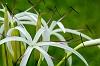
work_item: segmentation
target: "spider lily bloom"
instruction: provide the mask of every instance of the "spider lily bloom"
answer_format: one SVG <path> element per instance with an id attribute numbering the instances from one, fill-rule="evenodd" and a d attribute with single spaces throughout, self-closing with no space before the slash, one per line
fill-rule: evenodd
<path id="1" fill-rule="evenodd" d="M 9 27 L 12 28 L 16 26 L 20 25 L 24 27 L 23 24 L 30 24 L 30 22 L 33 22 L 31 24 L 36 24 L 37 17 L 35 17 L 39 15 L 35 14 L 32 13 L 28 12 L 27 13 L 28 9 L 25 11 L 20 13 L 17 13 L 15 16 L 14 14 L 12 18 L 12 16 L 7 10 L 7 13 L 8 17 L 7 15 L 8 19 Z M 0 27 L 1 27 L 0 32 L 0 34 L 4 34 L 2 33 L 5 31 L 4 26 L 4 20 L 6 20 L 2 17 L 0 17 L 0 20 L 2 25 Z M 13 56 L 14 54 L 12 50 L 11 52 L 11 47 L 10 49 L 8 44 L 7 47 L 8 45 L 8 50 L 10 50 L 10 52 Z M 4 8 L 3 4 L 1 4 L 3 8 L 1 9 L 0 10 L 0 11 L 4 13 Z M 24 37 L 21 33 L 20 35 Z M 25 48 L 25 43 L 24 46 Z M 31 16 L 32 14 L 32 18 Z M 14 33 L 15 33 L 15 32 L 14 31 Z M 1 36 L 2 35 L 0 35 L 0 36 Z"/>
<path id="2" fill-rule="evenodd" d="M 17 26 L 17 27 L 9 29 L 8 33 L 7 34 L 7 35 L 11 35 L 11 32 L 16 29 L 20 31 L 24 36 L 25 34 L 25 38 L 21 37 L 14 36 L 8 37 L 5 38 L 0 41 L 0 44 L 7 42 L 14 41 L 20 41 L 24 42 L 29 45 L 26 51 L 25 50 L 25 54 L 24 54 L 20 64 L 20 66 L 26 66 L 27 63 L 30 55 L 32 51 L 33 49 L 34 51 L 34 48 L 38 50 L 40 53 L 41 51 L 41 53 L 44 57 L 45 58 L 48 65 L 49 66 L 54 66 L 54 65 L 48 53 L 44 50 L 43 50 L 41 46 L 53 46 L 61 48 L 69 51 L 74 53 L 75 54 L 81 59 L 82 59 L 84 63 L 88 66 L 87 62 L 86 61 L 82 56 L 82 55 L 78 53 L 78 52 L 73 49 L 58 42 L 38 42 L 38 40 L 42 34 L 45 30 L 45 28 L 43 27 L 38 30 L 35 35 L 33 41 L 30 35 L 25 28 L 20 27 L 22 26 Z M 49 35 L 44 35 L 47 36 Z"/>
<path id="3" fill-rule="evenodd" d="M 53 29 L 58 24 L 58 26 L 60 27 L 61 30 L 61 32 L 64 32 L 65 34 L 66 31 L 63 25 L 62 25 L 62 23 L 58 21 L 56 22 L 56 21 L 53 21 L 51 26 L 50 26 L 50 30 L 47 25 L 46 22 L 42 19 L 42 24 L 44 25 L 42 27 L 45 27 L 46 28 L 45 30 L 47 30 L 43 33 L 45 35 L 45 34 L 49 36 L 45 36 L 43 38 L 44 41 L 50 41 L 50 36 L 53 35 L 57 36 L 61 41 L 65 41 L 65 39 L 63 38 L 64 37 L 59 34 L 56 31 L 55 33 L 52 33 Z M 32 24 L 32 25 L 38 25 L 36 23 L 37 22 L 37 17 L 39 15 L 31 13 L 25 11 L 25 12 L 22 12 L 15 15 L 16 18 L 13 17 L 13 19 L 15 19 L 14 22 L 16 21 L 17 23 L 20 23 L 20 22 L 24 24 Z M 48 51 L 48 46 L 43 46 L 43 49 L 45 50 Z M 69 31 L 70 33 L 71 31 Z M 75 32 L 76 33 L 77 31 Z M 16 19 L 16 18 L 18 18 Z M 49 33 L 49 32 L 51 32 Z M 82 35 L 83 36 L 83 34 Z M 3 20 L 3 19 L 2 19 Z M 18 20 L 17 19 L 18 19 Z M 58 31 L 59 32 L 59 31 Z M 73 32 L 74 33 L 74 32 Z M 78 33 L 79 33 L 79 32 Z M 22 35 L 22 34 L 21 34 Z M 67 45 L 67 44 L 66 44 Z M 68 53 L 68 52 L 67 53 Z"/>
<path id="4" fill-rule="evenodd" d="M 61 32 L 66 33 L 67 32 L 78 35 L 80 35 L 80 33 L 81 33 L 81 36 L 89 40 L 91 40 L 93 39 L 84 34 L 83 33 L 79 32 L 76 30 L 69 29 L 64 27 L 64 25 L 59 21 L 63 18 L 59 19 L 58 21 L 52 21 L 51 25 L 50 26 L 49 28 L 48 25 L 45 23 L 47 22 L 42 19 L 41 23 L 42 21 L 42 27 L 45 27 L 45 30 L 43 34 L 42 33 L 43 39 L 43 41 L 50 41 L 51 34 L 52 35 L 53 35 L 57 36 L 60 41 L 66 41 L 64 37 L 60 34 L 58 33 Z M 37 23 L 37 18 L 38 16 L 31 13 L 29 16 L 30 17 L 34 19 L 34 22 L 21 22 L 25 24 L 25 23 L 28 24 L 36 26 L 37 25 L 36 21 Z M 48 51 L 49 46 L 42 46 L 42 48 L 46 51 Z M 69 63 L 71 66 L 72 62 L 72 59 L 70 58 L 72 57 L 68 58 Z M 60 28 L 54 29 L 54 28 L 57 24 Z M 67 43 L 63 42 L 65 46 L 66 45 L 67 47 Z M 69 51 L 65 50 L 67 54 Z M 47 35 L 49 36 L 44 36 Z M 35 17 L 34 18 L 34 16 L 35 16 Z"/>
<path id="5" fill-rule="evenodd" d="M 0 26 L 1 28 L 0 28 L 0 34 L 2 34 L 2 35 L 0 35 L 0 39 L 2 36 L 4 31 L 5 31 L 5 34 L 4 35 L 5 37 L 8 36 L 6 34 L 8 30 L 8 29 L 10 29 L 10 28 L 14 28 L 15 26 L 20 25 L 23 26 L 22 23 L 20 22 L 20 20 L 18 20 L 16 16 L 18 14 L 14 15 L 14 17 L 12 17 L 12 15 L 10 15 L 10 13 L 7 11 L 7 8 L 5 9 L 5 7 L 2 5 L 2 6 L 4 9 L 0 9 L 1 12 L 4 12 L 4 18 L 3 17 L 0 17 L 0 21 L 3 21 L 1 22 L 3 24 Z M 7 56 L 9 55 L 8 59 L 10 57 L 13 56 L 13 62 L 15 62 L 15 65 L 17 60 L 20 57 L 20 52 L 23 55 L 24 54 L 25 48 L 27 46 L 25 44 L 23 45 L 23 43 L 22 43 L 19 45 L 20 42 L 13 41 L 13 42 L 8 42 L 6 43 L 7 50 L 4 51 L 2 50 L 2 52 L 4 52 L 7 51 L 8 53 L 7 53 L 8 55 Z M 26 16 L 23 16 L 23 14 L 18 15 L 19 16 L 19 18 L 21 18 L 27 22 L 31 21 L 31 19 L 28 20 L 25 20 L 26 18 L 23 18 L 23 17 L 26 17 L 27 15 Z M 18 35 L 19 36 L 19 32 L 17 30 L 15 30 L 11 33 L 12 35 Z M 24 37 L 22 34 L 20 34 L 21 35 L 21 37 Z M 9 49 L 10 53 L 8 52 Z M 6 65 L 6 63 L 4 63 L 5 64 L 4 66 Z M 12 44 L 12 47 L 11 47 L 11 44 Z M 11 53 L 12 55 L 9 55 Z M 28 14 L 29 16 L 30 14 Z M 27 14 L 28 12 L 27 13 L 25 12 Z M 4 56 L 4 55 L 1 55 Z M 11 66 L 11 63 L 10 66 Z M 20 48 L 22 48 L 20 49 Z M 8 27 L 9 27 L 9 28 Z M 3 53 L 2 53 L 3 54 Z M 9 54 L 8 53 L 9 53 Z M 3 57 L 4 58 L 4 57 Z M 11 61 L 12 62 L 12 61 Z M 9 63 L 9 62 L 8 62 Z"/>

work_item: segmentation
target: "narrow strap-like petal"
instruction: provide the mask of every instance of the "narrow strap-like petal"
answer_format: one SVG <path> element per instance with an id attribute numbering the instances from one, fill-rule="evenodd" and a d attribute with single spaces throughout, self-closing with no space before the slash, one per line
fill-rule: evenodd
<path id="1" fill-rule="evenodd" d="M 37 44 L 37 46 L 41 46 L 46 45 L 58 47 L 63 49 L 70 50 L 68 51 L 72 52 L 78 56 L 86 65 L 86 66 L 90 66 L 88 64 L 81 54 L 80 54 L 75 50 L 69 47 L 59 43 L 53 42 L 41 42 Z"/>
<path id="2" fill-rule="evenodd" d="M 1 40 L 0 41 L 0 45 L 6 42 L 13 41 L 21 41 L 27 43 L 29 46 L 30 44 L 30 42 L 25 39 L 21 38 L 22 37 L 18 37 L 12 36 L 14 37 L 8 37 Z"/>
<path id="3" fill-rule="evenodd" d="M 46 52 L 41 48 L 37 46 L 38 47 L 34 46 L 34 48 L 35 48 L 42 53 L 42 54 L 46 60 L 46 61 L 48 65 L 49 66 L 54 66 L 54 65 L 50 57 L 47 53 L 48 52 Z"/>
<path id="4" fill-rule="evenodd" d="M 17 26 L 17 27 L 9 29 L 7 33 L 7 35 L 11 35 L 11 32 L 16 29 L 20 31 L 20 32 L 24 34 L 25 38 L 26 37 L 28 41 L 32 42 L 32 39 L 30 35 L 26 29 L 21 27 L 22 26 Z"/>
<path id="5" fill-rule="evenodd" d="M 44 28 L 40 28 L 36 33 L 36 34 L 33 40 L 32 44 L 36 43 L 44 31 L 45 31 Z"/>
<path id="6" fill-rule="evenodd" d="M 64 33 L 66 32 L 65 29 L 64 25 L 60 22 L 57 22 L 57 23 L 60 28 L 60 30 L 61 28 Z"/>
<path id="7" fill-rule="evenodd" d="M 23 57 L 22 58 L 20 65 L 21 66 L 26 66 L 30 55 L 33 49 L 34 48 L 29 46 L 25 52 Z"/>
<path id="8" fill-rule="evenodd" d="M 80 36 L 80 33 L 81 33 L 81 36 L 89 40 L 91 40 L 93 39 L 88 36 L 80 32 L 78 32 L 78 31 L 66 28 L 66 30 L 65 28 L 66 32 L 72 33 Z M 56 29 L 52 31 L 51 34 L 58 32 L 62 32 L 62 30 L 60 29 Z"/>

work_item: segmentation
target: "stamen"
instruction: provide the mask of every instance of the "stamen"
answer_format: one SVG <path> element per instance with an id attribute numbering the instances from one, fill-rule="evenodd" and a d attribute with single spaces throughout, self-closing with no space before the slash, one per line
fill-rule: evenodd
<path id="1" fill-rule="evenodd" d="M 12 37 L 5 34 L 1 34 L 0 32 L 0 35 L 8 37 Z"/>
<path id="2" fill-rule="evenodd" d="M 82 31 L 87 29 L 84 28 L 82 29 L 77 29 L 77 31 Z"/>
<path id="3" fill-rule="evenodd" d="M 53 57 L 54 56 L 50 56 L 52 59 L 57 60 L 61 60 L 61 59 Z"/>
<path id="4" fill-rule="evenodd" d="M 92 33 L 92 32 L 88 26 L 87 24 L 86 26 L 91 33 Z"/>
<path id="5" fill-rule="evenodd" d="M 70 33 L 71 37 L 71 39 L 65 41 L 69 41 L 74 39 L 72 33 Z"/>
<path id="6" fill-rule="evenodd" d="M 1 1 L 0 2 L 1 5 L 4 9 L 4 7 Z"/>
<path id="7" fill-rule="evenodd" d="M 12 14 L 14 11 L 15 6 L 16 4 L 16 0 L 14 0 L 14 3 L 12 9 Z"/>
<path id="8" fill-rule="evenodd" d="M 68 44 L 79 41 L 81 39 L 76 39 L 78 40 L 73 40 L 68 43 Z"/>
<path id="9" fill-rule="evenodd" d="M 11 15 L 19 21 L 14 15 L 11 11 L 7 4 L 6 5 L 6 6 Z"/>
<path id="10" fill-rule="evenodd" d="M 58 14 L 61 16 L 57 9 L 56 5 L 55 7 L 56 9 Z"/>
<path id="11" fill-rule="evenodd" d="M 8 10 L 13 17 L 14 15 L 11 11 L 7 4 L 5 4 Z"/>
<path id="12" fill-rule="evenodd" d="M 21 55 L 17 60 L 15 64 L 16 66 L 17 64 L 17 62 L 23 60 L 21 59 L 25 56 L 23 55 Z"/>
<path id="13" fill-rule="evenodd" d="M 75 11 L 75 12 L 79 14 L 75 9 L 70 6 L 71 9 Z"/>
<path id="14" fill-rule="evenodd" d="M 11 15 L 19 22 L 20 22 L 20 25 L 24 28 L 25 28 L 21 22 L 16 18 L 7 5 L 6 3 L 6 6 Z"/>
<path id="15" fill-rule="evenodd" d="M 57 10 L 53 11 L 51 8 L 50 10 L 54 12 L 53 13 L 47 23 L 48 24 L 52 19 Z"/>
<path id="16" fill-rule="evenodd" d="M 32 4 L 30 0 L 27 1 L 33 6 L 35 4 Z"/>
<path id="17" fill-rule="evenodd" d="M 69 43 L 65 41 L 53 40 L 51 41 L 42 41 L 45 42 L 62 42 Z"/>
<path id="18" fill-rule="evenodd" d="M 82 39 L 81 33 L 80 32 L 80 37 L 83 45 L 85 48 L 85 46 Z"/>
<path id="19" fill-rule="evenodd" d="M 59 22 L 69 14 L 72 10 L 70 10 L 67 14 L 63 15 L 58 21 Z"/>
<path id="20" fill-rule="evenodd" d="M 35 5 L 30 2 L 30 0 L 27 1 L 31 4 L 32 7 L 31 7 L 25 11 L 28 11 L 33 8 L 41 2 L 43 0 L 41 0 L 35 4 Z"/>
<path id="21" fill-rule="evenodd" d="M 54 12 L 51 8 L 47 7 L 47 9 L 52 10 L 50 11 Z"/>

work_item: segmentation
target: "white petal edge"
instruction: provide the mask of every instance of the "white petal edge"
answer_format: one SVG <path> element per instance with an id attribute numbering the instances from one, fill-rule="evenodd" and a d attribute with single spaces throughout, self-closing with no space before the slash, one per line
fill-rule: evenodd
<path id="1" fill-rule="evenodd" d="M 33 49 L 33 47 L 28 47 L 24 54 L 24 55 L 21 61 L 20 66 L 26 66 L 30 55 Z"/>
<path id="2" fill-rule="evenodd" d="M 52 21 L 51 26 L 50 24 L 49 30 L 52 31 L 56 25 L 58 23 L 56 21 Z"/>
<path id="3" fill-rule="evenodd" d="M 93 39 L 84 34 L 80 32 L 78 32 L 78 31 L 66 28 L 66 30 L 65 28 L 66 32 L 72 33 L 80 36 L 80 33 L 81 33 L 81 36 L 89 40 L 91 40 Z M 62 32 L 62 30 L 60 29 L 56 29 L 52 31 L 51 34 L 58 32 Z"/>
<path id="4" fill-rule="evenodd" d="M 0 20 L 3 21 L 4 21 L 4 18 L 2 17 L 0 17 Z"/>
<path id="5" fill-rule="evenodd" d="M 21 41 L 27 43 L 29 46 L 30 44 L 30 42 L 23 38 L 19 37 L 12 36 L 14 37 L 7 37 L 1 40 L 0 41 L 0 45 L 6 42 L 13 41 Z"/>
<path id="6" fill-rule="evenodd" d="M 67 41 L 65 39 L 61 34 L 57 33 L 54 33 L 52 34 L 58 37 L 60 41 Z M 70 66 L 72 65 L 72 57 L 71 55 L 68 59 L 68 62 Z M 65 42 L 62 43 L 66 46 L 67 46 L 69 45 Z M 67 50 L 64 51 L 67 53 L 69 53 L 69 51 Z"/>
<path id="7" fill-rule="evenodd" d="M 69 47 L 59 43 L 51 42 L 41 42 L 37 44 L 37 46 L 41 46 L 46 45 L 58 47 L 63 49 L 70 50 L 68 51 L 72 52 L 80 58 L 86 65 L 86 66 L 90 66 L 88 64 L 81 54 L 80 54 L 75 50 Z"/>
<path id="8" fill-rule="evenodd" d="M 35 48 L 42 53 L 42 54 L 46 60 L 46 61 L 48 65 L 49 66 L 54 66 L 54 65 L 50 57 L 47 53 L 47 52 L 42 49 L 42 48 L 34 46 L 34 48 Z"/>
<path id="9" fill-rule="evenodd" d="M 36 33 L 32 42 L 32 44 L 35 44 L 38 40 L 44 31 L 45 31 L 44 28 L 40 28 Z"/>
<path id="10" fill-rule="evenodd" d="M 60 30 L 61 28 L 64 33 L 66 32 L 64 26 L 61 22 L 57 22 L 57 24 L 60 28 Z"/>
<path id="11" fill-rule="evenodd" d="M 0 28 L 0 34 L 2 34 L 4 30 L 4 24 L 2 24 L 2 26 Z M 0 35 L 0 39 L 1 37 L 3 35 Z"/>
<path id="12" fill-rule="evenodd" d="M 11 36 L 12 31 L 16 29 L 23 33 L 27 39 L 28 41 L 32 42 L 32 39 L 30 35 L 26 29 L 21 27 L 22 26 L 17 26 L 17 27 L 9 29 L 7 33 L 7 35 L 10 35 Z"/>

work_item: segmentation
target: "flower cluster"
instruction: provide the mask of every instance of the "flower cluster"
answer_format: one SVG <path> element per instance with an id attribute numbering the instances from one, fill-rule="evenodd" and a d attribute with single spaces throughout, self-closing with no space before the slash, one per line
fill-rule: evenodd
<path id="1" fill-rule="evenodd" d="M 89 46 L 94 44 L 97 44 L 98 46 L 100 40 L 99 39 L 95 40 L 92 40 L 92 38 L 91 38 L 86 35 L 82 33 L 77 31 L 78 30 L 74 30 L 67 28 L 65 28 L 63 24 L 60 22 L 62 18 L 57 21 L 52 21 L 50 26 L 48 26 L 47 22 L 42 18 L 41 17 L 41 13 L 36 14 L 34 13 L 28 12 L 28 11 L 30 8 L 25 11 L 12 16 L 7 9 L 7 7 L 5 7 L 2 5 L 3 8 L 0 9 L 0 12 L 2 12 L 4 13 L 4 17 L 0 17 L 0 20 L 2 25 L 0 25 L 0 45 L 2 45 L 2 54 L 4 54 L 6 58 L 8 61 L 8 62 L 4 60 L 3 61 L 3 65 L 6 66 L 6 65 L 9 66 L 13 66 L 18 64 L 18 65 L 22 66 L 26 66 L 29 58 L 32 52 L 34 52 L 34 58 L 35 60 L 33 61 L 39 61 L 35 64 L 38 66 L 42 64 L 40 63 L 45 59 L 47 63 L 48 66 L 54 66 L 54 64 L 51 57 L 48 53 L 49 46 L 54 46 L 59 48 L 64 49 L 65 53 L 68 54 L 69 54 L 68 61 L 70 66 L 72 65 L 72 59 L 71 55 L 70 51 L 71 52 L 78 56 L 86 65 L 87 66 L 88 66 L 88 64 L 82 55 L 76 51 L 78 49 L 74 49 L 68 46 L 67 42 L 63 35 L 58 32 L 66 33 L 68 32 L 74 34 L 75 34 L 80 36 L 81 33 L 81 36 L 92 41 L 84 42 L 84 46 Z M 25 27 L 24 24 L 26 24 L 36 26 L 36 32 L 34 37 L 31 37 L 31 36 Z M 53 41 L 50 40 L 52 39 L 51 35 L 53 35 L 57 37 L 61 42 Z M 83 47 L 83 44 L 80 44 L 78 47 L 78 48 Z M 60 61 L 57 66 L 59 66 L 63 61 L 62 59 L 60 64 Z M 59 28 L 54 29 L 58 24 Z M 11 60 L 9 60 L 9 55 L 10 57 Z M 34 28 L 30 29 L 33 30 L 34 30 Z M 99 41 L 97 42 L 95 43 L 95 41 Z M 4 55 L 2 58 L 4 59 Z M 21 62 L 18 61 L 22 60 L 21 61 Z M 6 52 L 8 53 L 5 53 Z"/>

